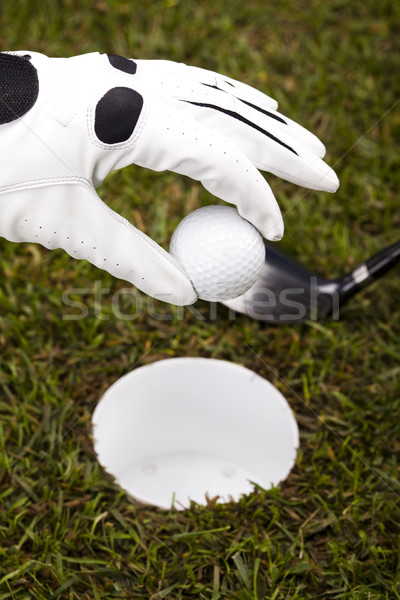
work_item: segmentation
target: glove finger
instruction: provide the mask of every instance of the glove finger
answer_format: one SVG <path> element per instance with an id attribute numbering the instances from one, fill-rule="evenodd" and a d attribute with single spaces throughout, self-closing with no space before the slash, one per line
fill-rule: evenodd
<path id="1" fill-rule="evenodd" d="M 182 105 L 192 107 L 187 112 L 213 130 L 218 131 L 235 143 L 252 162 L 259 169 L 270 172 L 293 183 L 312 189 L 335 192 L 339 184 L 336 174 L 318 155 L 326 150 L 315 136 L 300 126 L 293 126 L 293 122 L 280 117 L 278 113 L 267 114 L 255 111 L 239 102 L 227 104 L 224 109 L 214 104 L 186 101 Z"/>
<path id="2" fill-rule="evenodd" d="M 301 144 L 310 152 L 322 159 L 326 153 L 326 148 L 318 137 L 301 125 L 272 109 L 267 110 L 255 105 L 234 98 L 220 92 L 206 90 L 202 89 L 196 95 L 191 91 L 186 98 L 177 98 L 195 109 L 195 117 L 201 119 L 201 114 L 206 111 L 220 113 L 227 122 L 227 128 L 237 119 L 248 126 L 244 131 L 246 136 L 251 135 L 252 129 L 266 131 L 277 137 L 288 136 Z"/>
<path id="3" fill-rule="evenodd" d="M 123 155 L 116 168 L 134 164 L 158 171 L 169 170 L 192 178 L 201 182 L 208 191 L 225 201 L 236 205 L 240 214 L 255 225 L 267 239 L 280 239 L 283 234 L 283 223 L 279 208 L 270 188 L 261 174 L 242 151 L 219 133 L 218 128 L 213 130 L 188 117 L 182 111 L 178 112 L 173 104 L 154 98 L 146 102 L 147 118 L 142 120 L 140 135 L 133 146 L 123 151 Z"/>
<path id="4" fill-rule="evenodd" d="M 203 113 L 205 109 L 223 112 L 228 117 L 246 119 L 251 126 L 267 129 L 271 127 L 289 130 L 290 134 L 299 141 L 311 152 L 322 158 L 326 152 L 325 146 L 315 135 L 294 121 L 276 111 L 277 103 L 264 94 L 247 85 L 206 70 L 167 61 L 142 61 L 142 74 L 156 93 L 165 97 L 187 103 L 186 108 L 194 108 L 193 114 L 196 118 L 196 107 L 200 107 Z"/>
<path id="5" fill-rule="evenodd" d="M 206 70 L 198 67 L 192 67 L 184 65 L 187 67 L 186 76 L 195 79 L 201 83 L 211 86 L 228 93 L 239 99 L 252 103 L 262 108 L 275 110 L 279 107 L 277 101 L 260 91 L 249 85 L 226 76 L 215 72 Z"/>
<path id="6" fill-rule="evenodd" d="M 85 259 L 116 277 L 128 281 L 149 295 L 173 304 L 184 305 L 193 303 L 197 296 L 187 276 L 171 256 L 151 239 L 103 203 L 90 185 L 78 180 L 69 184 L 46 186 L 34 189 L 20 190 L 10 199 L 9 195 L 0 196 L 1 224 L 1 234 L 12 242 L 37 242 L 50 249 L 62 248 L 74 258 Z"/>
<path id="7" fill-rule="evenodd" d="M 185 87 L 181 84 L 176 90 L 170 87 L 169 92 L 171 96 L 194 108 L 194 116 L 201 111 L 196 111 L 197 106 L 203 111 L 208 110 L 221 113 L 231 119 L 238 119 L 248 124 L 247 134 L 251 135 L 251 127 L 269 131 L 270 129 L 285 136 L 290 135 L 318 157 L 323 158 L 326 152 L 326 148 L 319 138 L 304 127 L 273 109 L 269 107 L 266 108 L 253 102 L 248 101 L 237 96 L 229 90 L 214 89 L 203 85 Z"/>
<path id="8" fill-rule="evenodd" d="M 316 135 L 295 121 L 289 118 L 285 115 L 275 112 L 276 116 L 281 118 L 286 123 L 282 125 L 282 131 L 287 127 L 290 131 L 290 135 L 301 143 L 309 151 L 315 154 L 317 157 L 322 159 L 326 154 L 326 147 Z M 271 111 L 272 115 L 273 111 Z"/>
<path id="9" fill-rule="evenodd" d="M 277 110 L 278 104 L 273 98 L 251 86 L 216 72 L 197 67 L 165 60 L 135 60 L 138 67 L 138 76 L 149 77 L 149 82 L 158 84 L 162 83 L 163 94 L 166 88 L 170 86 L 174 90 L 181 88 L 190 90 L 194 85 L 222 91 L 231 94 L 237 98 L 253 103 L 262 108 Z"/>

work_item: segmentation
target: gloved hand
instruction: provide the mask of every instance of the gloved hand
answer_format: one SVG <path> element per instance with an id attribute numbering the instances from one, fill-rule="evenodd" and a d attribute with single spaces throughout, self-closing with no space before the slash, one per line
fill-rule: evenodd
<path id="1" fill-rule="evenodd" d="M 151 296 L 176 304 L 190 304 L 196 300 L 196 294 L 188 278 L 168 253 L 101 201 L 95 190 L 111 170 L 134 164 L 157 171 L 168 170 L 198 179 L 206 189 L 223 200 L 236 205 L 240 214 L 254 224 L 267 239 L 278 240 L 284 235 L 282 217 L 272 192 L 258 169 L 264 170 L 308 188 L 334 192 L 338 186 L 337 175 L 321 160 L 326 149 L 314 135 L 278 113 L 275 101 L 246 85 L 213 72 L 168 61 L 136 61 L 113 55 L 94 53 L 68 58 L 49 58 L 37 52 L 0 53 L 0 235 L 14 242 L 37 242 L 48 248 L 64 248 L 73 258 L 86 259 L 115 276 L 130 282 Z"/>

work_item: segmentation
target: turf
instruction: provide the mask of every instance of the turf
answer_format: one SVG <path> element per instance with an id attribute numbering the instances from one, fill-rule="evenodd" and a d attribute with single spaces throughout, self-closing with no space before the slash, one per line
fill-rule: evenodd
<path id="1" fill-rule="evenodd" d="M 399 563 L 400 337 L 399 270 L 353 299 L 335 321 L 274 327 L 243 317 L 231 318 L 226 308 L 199 302 L 192 311 L 154 302 L 85 262 L 74 261 L 61 251 L 50 252 L 31 244 L 16 245 L 0 240 L 0 448 L 0 600 L 150 599 L 255 600 L 345 599 L 375 600 L 400 598 Z M 332 278 L 399 237 L 400 39 L 400 4 L 386 0 L 266 2 L 156 0 L 152 2 L 16 0 L 0 6 L 0 39 L 3 50 L 30 49 L 61 57 L 96 50 L 143 58 L 167 58 L 216 70 L 258 87 L 279 100 L 281 111 L 316 132 L 328 146 L 327 160 L 340 176 L 341 186 L 336 195 L 305 191 L 273 177 L 268 178 L 285 213 L 286 234 L 281 246 L 317 272 Z M 161 510 L 133 503 L 98 466 L 91 442 L 91 414 L 103 390 L 132 368 L 170 356 L 200 356 L 224 359 L 247 366 L 276 384 L 290 402 L 301 429 L 301 446 L 296 466 L 286 481 L 272 491 L 257 489 L 237 503 L 196 505 L 183 512 Z M 133 167 L 111 175 L 100 188 L 101 197 L 165 246 L 182 215 L 215 200 L 195 183 L 171 174 L 155 174 Z M 72 319 L 81 310 L 67 300 L 85 301 L 86 318 Z"/>

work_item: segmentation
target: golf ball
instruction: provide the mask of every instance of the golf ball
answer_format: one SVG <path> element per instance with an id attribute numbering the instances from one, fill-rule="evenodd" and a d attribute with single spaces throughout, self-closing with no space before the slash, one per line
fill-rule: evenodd
<path id="1" fill-rule="evenodd" d="M 182 220 L 174 232 L 170 244 L 170 252 L 188 276 L 199 298 L 210 301 L 221 301 L 235 298 L 249 289 L 259 277 L 265 258 L 265 246 L 261 235 L 251 223 L 241 217 L 233 207 L 213 205 L 195 210 Z"/>

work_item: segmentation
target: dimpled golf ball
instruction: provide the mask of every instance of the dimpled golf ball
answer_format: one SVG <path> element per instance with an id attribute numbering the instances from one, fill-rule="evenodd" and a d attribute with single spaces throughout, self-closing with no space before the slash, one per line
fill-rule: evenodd
<path id="1" fill-rule="evenodd" d="M 241 217 L 235 208 L 224 206 L 212 205 L 195 210 L 183 219 L 175 230 L 171 239 L 170 252 L 188 276 L 199 298 L 210 301 L 221 301 L 235 298 L 249 289 L 259 277 L 265 258 L 265 248 L 262 237 L 256 228 L 249 222 Z"/>

